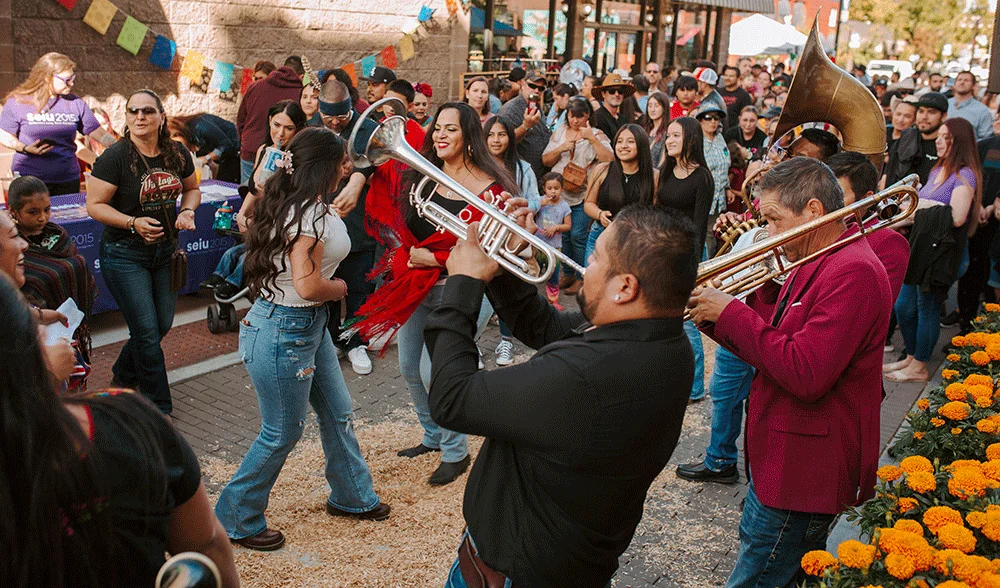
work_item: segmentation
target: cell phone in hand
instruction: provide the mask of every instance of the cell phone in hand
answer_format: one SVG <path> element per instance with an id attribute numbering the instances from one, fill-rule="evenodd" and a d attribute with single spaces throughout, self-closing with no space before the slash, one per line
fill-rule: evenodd
<path id="1" fill-rule="evenodd" d="M 39 145 L 42 146 L 54 146 L 57 144 L 55 140 L 50 138 L 44 138 L 39 140 Z"/>
<path id="2" fill-rule="evenodd" d="M 539 95 L 534 93 L 529 96 L 529 108 L 537 110 L 539 107 Z"/>

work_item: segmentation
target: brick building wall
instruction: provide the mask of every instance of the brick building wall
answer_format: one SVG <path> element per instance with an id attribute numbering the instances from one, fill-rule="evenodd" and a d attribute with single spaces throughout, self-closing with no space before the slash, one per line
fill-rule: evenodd
<path id="1" fill-rule="evenodd" d="M 467 13 L 449 18 L 444 0 L 111 0 L 119 9 L 106 35 L 101 35 L 82 21 L 91 0 L 79 0 L 73 10 L 68 12 L 55 0 L 0 0 L 0 92 L 5 93 L 22 81 L 37 58 L 50 50 L 66 54 L 78 63 L 77 93 L 104 107 L 112 115 L 117 129 L 123 124 L 123 98 L 135 89 L 151 87 L 163 97 L 169 114 L 183 114 L 206 111 L 235 120 L 238 101 L 221 97 L 218 92 L 200 92 L 179 75 L 181 59 L 176 58 L 170 71 L 160 69 L 147 61 L 157 33 L 176 40 L 179 53 L 195 48 L 209 59 L 249 66 L 263 58 L 280 65 L 288 55 L 306 55 L 317 70 L 357 61 L 390 45 L 397 45 L 407 24 L 415 24 L 420 7 L 425 3 L 436 9 L 432 20 L 420 27 L 414 38 L 415 57 L 395 68 L 400 78 L 431 83 L 435 91 L 434 104 L 459 95 L 458 75 L 466 69 L 469 22 Z M 136 57 L 115 44 L 127 13 L 151 29 Z"/>

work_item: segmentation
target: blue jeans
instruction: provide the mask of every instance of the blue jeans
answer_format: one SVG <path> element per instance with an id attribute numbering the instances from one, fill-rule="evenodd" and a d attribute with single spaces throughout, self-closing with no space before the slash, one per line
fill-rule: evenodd
<path id="1" fill-rule="evenodd" d="M 589 260 L 594 250 L 598 237 L 604 232 L 605 228 L 599 223 L 601 222 L 594 221 L 590 228 L 585 249 L 584 263 L 584 267 L 589 266 Z"/>
<path id="2" fill-rule="evenodd" d="M 563 242 L 562 249 L 564 253 L 582 267 L 586 265 L 585 255 L 588 236 L 592 219 L 584 212 L 583 203 L 571 207 L 571 230 L 567 233 L 563 233 Z M 582 277 L 570 268 L 564 266 L 564 273 L 578 278 Z"/>
<path id="3" fill-rule="evenodd" d="M 280 306 L 258 299 L 240 324 L 239 352 L 256 391 L 262 422 L 261 431 L 247 452 L 238 470 L 220 495 L 215 511 L 230 538 L 237 539 L 254 536 L 267 528 L 264 513 L 267 508 L 270 492 L 288 456 L 302 435 L 309 404 L 316 413 L 325 460 L 325 477 L 331 489 L 327 502 L 338 509 L 353 513 L 367 512 L 377 507 L 380 501 L 373 488 L 372 476 L 362 454 L 353 429 L 352 403 L 327 326 L 327 310 L 325 306 L 298 308 Z"/>
<path id="4" fill-rule="evenodd" d="M 424 340 L 424 326 L 431 311 L 438 306 L 445 286 L 436 284 L 398 332 L 397 344 L 399 357 L 400 371 L 410 393 L 418 419 L 424 430 L 422 445 L 442 450 L 442 462 L 456 463 L 468 456 L 468 444 L 466 435 L 439 427 L 433 420 L 430 413 L 428 390 L 430 386 L 431 362 Z M 477 323 L 477 335 L 482 332 L 493 313 L 492 305 L 484 298 Z"/>
<path id="5" fill-rule="evenodd" d="M 690 400 L 697 400 L 701 399 L 705 396 L 704 375 L 704 350 L 700 332 L 690 320 L 683 323 L 684 330 L 689 340 L 694 354 L 694 379 L 690 395 Z"/>
<path id="6" fill-rule="evenodd" d="M 894 307 L 900 330 L 902 334 L 907 354 L 913 356 L 917 361 L 926 362 L 930 359 L 938 340 L 940 329 L 940 308 L 941 300 L 936 292 L 924 292 L 920 290 L 920 286 L 904 284 L 901 290 Z"/>
<path id="7" fill-rule="evenodd" d="M 170 289 L 170 259 L 175 247 L 166 241 L 151 246 L 129 239 L 114 242 L 102 241 L 100 249 L 100 263 L 105 282 L 115 301 L 129 329 L 129 338 L 120 353 L 112 369 L 115 380 L 123 386 L 136 388 L 165 414 L 173 412 L 164 354 L 160 343 L 172 326 L 178 294 Z"/>
<path id="8" fill-rule="evenodd" d="M 742 426 L 744 411 L 744 402 L 747 398 L 754 375 L 754 369 L 722 346 L 717 346 L 714 367 L 709 386 L 709 393 L 713 401 L 710 444 L 706 451 L 705 466 L 716 472 L 736 464 L 738 460 L 738 449 L 736 445 Z"/>
<path id="9" fill-rule="evenodd" d="M 745 498 L 739 529 L 741 543 L 737 562 L 726 584 L 726 588 L 758 588 L 793 587 L 801 565 L 801 558 L 808 551 L 825 549 L 826 541 L 835 515 L 791 511 L 762 506 L 755 494 L 752 481 Z"/>
<path id="10" fill-rule="evenodd" d="M 243 271 L 244 255 L 246 248 L 246 244 L 237 244 L 227 250 L 220 259 L 214 272 L 231 284 L 237 287 L 241 287 L 243 282 Z"/>
<path id="11" fill-rule="evenodd" d="M 458 558 L 456 558 L 449 571 L 444 588 L 467 588 L 467 584 L 462 576 L 459 566 Z M 505 578 L 504 588 L 511 588 L 513 581 L 509 578 Z M 462 534 L 462 543 L 468 534 L 468 529 Z M 478 549 L 476 549 L 475 542 L 469 538 L 478 556 Z M 610 579 L 605 588 L 611 588 Z"/>
<path id="12" fill-rule="evenodd" d="M 240 182 L 242 185 L 246 185 L 250 179 L 253 173 L 254 164 L 254 160 L 246 160 L 240 159 L 240 171 L 241 175 Z"/>
<path id="13" fill-rule="evenodd" d="M 347 324 L 351 323 L 355 317 L 359 309 L 374 290 L 374 283 L 369 280 L 367 275 L 371 270 L 375 262 L 374 250 L 363 250 L 350 253 L 339 265 L 333 276 L 344 280 L 347 285 L 348 292 L 343 302 L 346 306 L 345 320 Z M 342 331 L 341 316 L 341 301 L 327 302 L 330 318 L 328 327 L 335 346 L 345 351 L 348 351 L 366 344 L 362 336 L 355 332 L 346 340 L 341 340 Z"/>

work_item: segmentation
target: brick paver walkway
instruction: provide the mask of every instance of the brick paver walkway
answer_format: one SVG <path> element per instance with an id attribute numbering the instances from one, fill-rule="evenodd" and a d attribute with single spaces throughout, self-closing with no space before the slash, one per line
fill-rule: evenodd
<path id="1" fill-rule="evenodd" d="M 654 484 L 647 501 L 645 514 L 631 545 L 621 559 L 621 567 L 615 579 L 616 587 L 677 586 L 721 586 L 732 569 L 738 547 L 739 508 L 745 491 L 745 479 L 739 485 L 696 484 L 677 479 L 673 472 L 677 465 L 701 459 L 708 444 L 711 402 L 707 401 L 688 407 L 681 439 L 671 462 Z M 175 384 L 172 389 L 175 407 L 174 422 L 201 456 L 213 456 L 237 464 L 258 432 L 260 423 L 255 394 L 243 365 L 234 365 Z M 375 369 L 369 376 L 356 376 L 345 358 L 342 367 L 353 398 L 356 416 L 360 422 L 380 422 L 394 411 L 411 405 L 409 395 L 399 374 L 396 350 L 392 346 L 383 358 L 373 358 Z M 905 414 L 922 390 L 921 384 L 890 384 L 882 410 L 882 443 L 887 443 L 897 429 Z M 491 324 L 480 343 L 488 370 L 495 367 L 493 350 L 499 337 L 498 329 Z M 528 358 L 529 350 L 517 344 L 516 351 L 520 359 Z M 935 367 L 942 357 L 939 349 L 932 363 Z M 942 342 L 953 333 L 947 329 L 942 332 Z M 211 480 L 213 488 L 226 481 Z M 708 366 L 705 379 L 712 374 Z"/>

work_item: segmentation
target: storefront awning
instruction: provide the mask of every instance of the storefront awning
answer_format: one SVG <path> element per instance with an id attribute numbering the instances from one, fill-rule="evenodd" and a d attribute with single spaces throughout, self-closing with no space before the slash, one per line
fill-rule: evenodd
<path id="1" fill-rule="evenodd" d="M 775 6 L 773 0 L 687 0 L 689 3 L 699 5 L 732 9 L 737 12 L 743 12 L 773 14 L 775 10 Z"/>
<path id="2" fill-rule="evenodd" d="M 470 11 L 470 28 L 472 33 L 482 33 L 485 27 L 485 14 L 483 9 L 473 6 Z M 518 37 L 522 35 L 521 31 L 494 19 L 493 26 L 493 32 L 494 36 L 505 37 Z"/>

